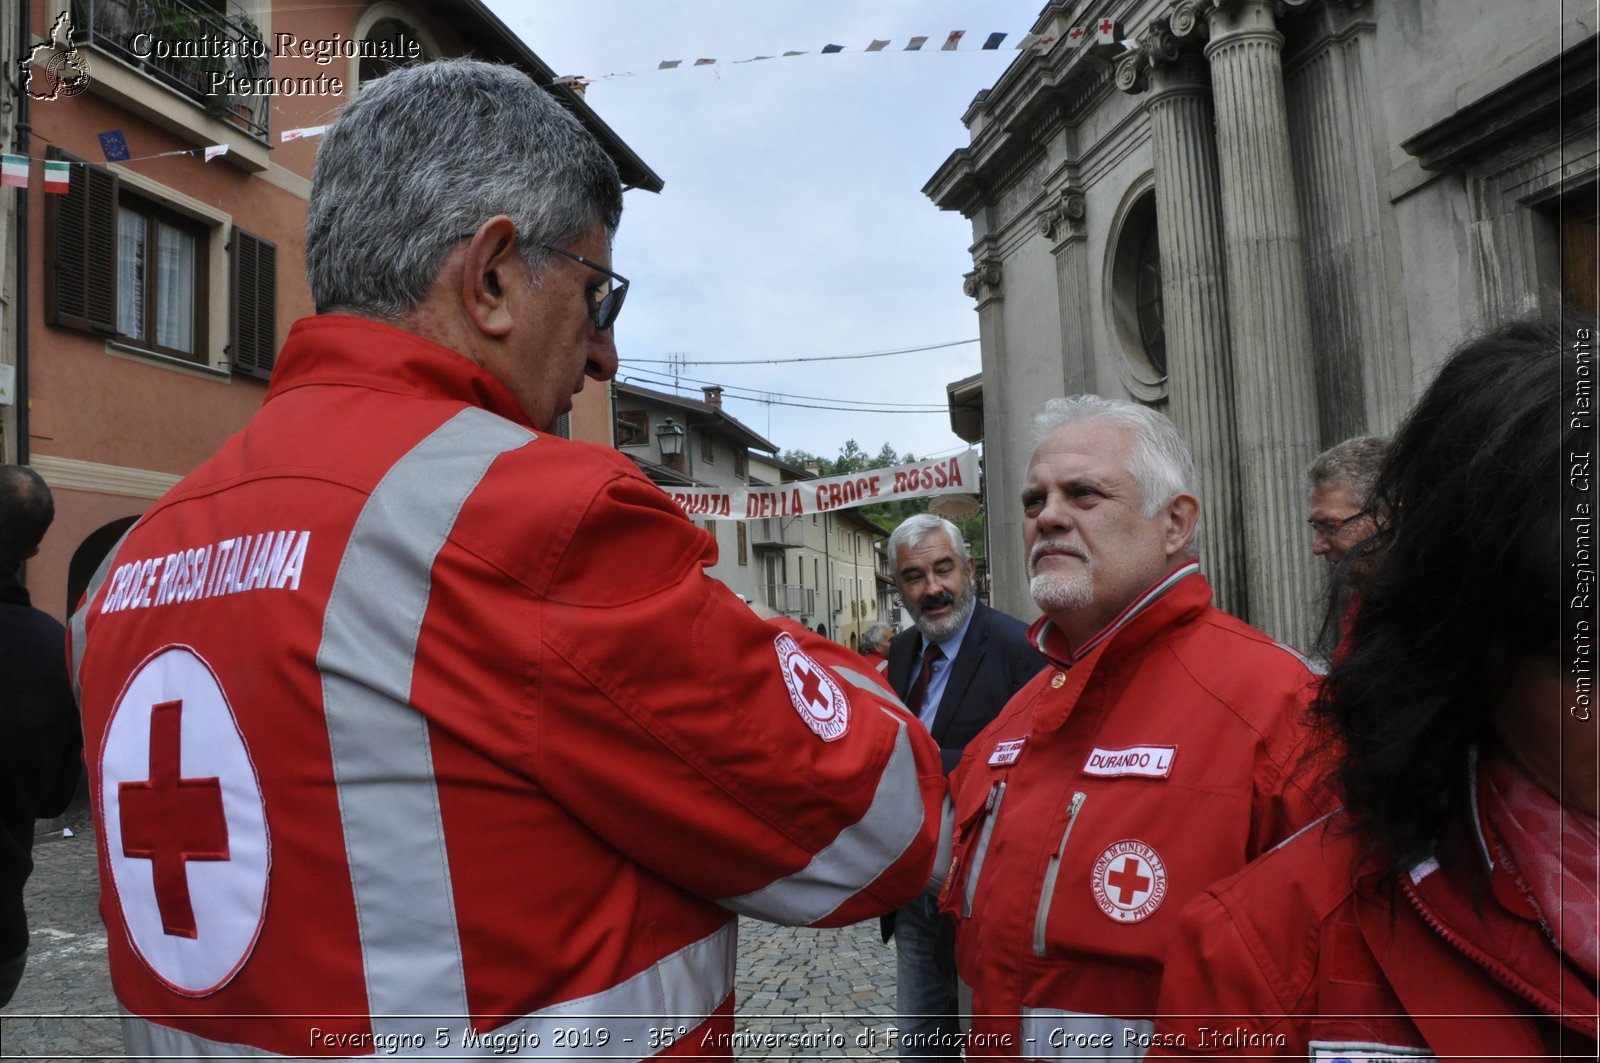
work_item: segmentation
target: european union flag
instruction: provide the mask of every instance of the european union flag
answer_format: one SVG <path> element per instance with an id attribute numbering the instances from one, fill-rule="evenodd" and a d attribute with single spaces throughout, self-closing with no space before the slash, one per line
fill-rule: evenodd
<path id="1" fill-rule="evenodd" d="M 97 134 L 99 139 L 105 159 L 109 162 L 118 161 L 128 161 L 131 157 L 123 132 L 119 130 L 112 130 Z"/>

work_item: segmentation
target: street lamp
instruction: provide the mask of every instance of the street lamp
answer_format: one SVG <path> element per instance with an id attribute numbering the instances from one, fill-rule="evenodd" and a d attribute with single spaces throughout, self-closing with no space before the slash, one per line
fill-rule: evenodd
<path id="1" fill-rule="evenodd" d="M 685 430 L 683 426 L 675 423 L 672 417 L 666 417 L 655 432 L 660 452 L 667 466 L 681 470 L 680 461 Z"/>

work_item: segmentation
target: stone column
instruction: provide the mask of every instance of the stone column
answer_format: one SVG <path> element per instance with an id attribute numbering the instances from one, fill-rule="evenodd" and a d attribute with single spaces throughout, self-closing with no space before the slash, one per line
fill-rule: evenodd
<path id="1" fill-rule="evenodd" d="M 1028 452 L 1017 457 L 1008 443 L 1015 431 L 1016 413 L 1008 408 L 1007 357 L 1003 312 L 1001 260 L 991 238 L 984 238 L 974 248 L 974 270 L 964 276 L 963 291 L 978 304 L 982 372 L 986 397 L 984 405 L 984 485 L 990 499 L 998 492 L 1020 491 Z M 1031 616 L 1037 612 L 1027 591 L 1026 564 L 1023 557 L 1019 507 L 1012 505 L 988 505 L 986 526 L 992 607 L 1016 616 Z"/>
<path id="2" fill-rule="evenodd" d="M 1086 196 L 1077 184 L 1068 184 L 1053 196 L 1037 218 L 1039 232 L 1049 242 L 1055 259 L 1062 348 L 1061 367 L 1062 396 L 1096 392 L 1093 351 L 1089 327 L 1093 315 L 1089 304 L 1090 261 L 1086 230 Z"/>
<path id="3" fill-rule="evenodd" d="M 1238 445 L 1235 433 L 1235 385 L 1229 334 L 1219 182 L 1206 71 L 1199 55 L 1183 54 L 1159 22 L 1140 37 L 1144 62 L 1119 64 L 1118 85 L 1126 91 L 1146 91 L 1153 147 L 1171 418 L 1191 447 L 1199 476 L 1202 515 L 1200 537 L 1202 564 L 1221 608 L 1240 617 L 1248 615 L 1244 519 L 1240 507 Z"/>
<path id="4" fill-rule="evenodd" d="M 1192 7 L 1185 1 L 1172 13 L 1172 31 L 1183 36 L 1185 8 L 1205 10 L 1210 36 L 1205 52 L 1211 66 L 1225 251 L 1246 557 L 1249 620 L 1273 636 L 1303 647 L 1309 645 L 1315 626 L 1317 592 L 1305 532 L 1304 469 L 1317 450 L 1317 411 L 1302 237 L 1291 165 L 1281 58 L 1282 38 L 1267 0 L 1200 0 Z"/>

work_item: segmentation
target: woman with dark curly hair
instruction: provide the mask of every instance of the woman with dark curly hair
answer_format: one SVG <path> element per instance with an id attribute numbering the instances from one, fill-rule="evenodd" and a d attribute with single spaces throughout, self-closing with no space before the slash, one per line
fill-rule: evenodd
<path id="1" fill-rule="evenodd" d="M 1575 676 L 1561 668 L 1563 492 L 1577 485 L 1564 475 L 1564 455 L 1593 452 L 1593 420 L 1567 418 L 1580 388 L 1577 343 L 1592 342 L 1593 325 L 1515 323 L 1457 349 L 1409 416 L 1385 461 L 1376 494 L 1391 519 L 1364 547 L 1376 559 L 1343 655 L 1325 681 L 1314 710 L 1343 750 L 1336 772 L 1345 807 L 1189 904 L 1166 964 L 1152 1057 L 1298 1057 L 1316 1060 L 1472 1057 L 1497 1059 L 1595 1056 L 1600 909 L 1597 899 L 1597 724 L 1566 711 L 1579 702 Z M 1592 484 L 1583 482 L 1585 514 L 1594 517 Z"/>

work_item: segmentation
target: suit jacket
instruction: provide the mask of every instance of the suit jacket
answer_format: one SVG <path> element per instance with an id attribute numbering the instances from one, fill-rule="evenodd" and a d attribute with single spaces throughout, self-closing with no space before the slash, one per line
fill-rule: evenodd
<path id="1" fill-rule="evenodd" d="M 958 763 L 965 747 L 997 714 L 1013 695 L 1046 665 L 1046 660 L 1028 640 L 1024 623 L 979 601 L 953 664 L 930 732 L 940 747 L 944 769 L 948 775 Z M 907 696 L 920 664 L 920 632 L 914 627 L 899 634 L 891 641 L 887 679 L 902 700 Z"/>
<path id="2" fill-rule="evenodd" d="M 947 775 L 959 764 L 965 746 L 992 721 L 1016 691 L 1024 687 L 1048 662 L 1027 638 L 1027 626 L 1009 615 L 997 611 L 978 601 L 953 665 L 930 731 L 940 747 L 943 768 Z M 913 626 L 891 639 L 886 678 L 901 699 L 906 699 L 920 664 L 921 633 Z M 880 925 L 885 943 L 893 934 L 895 913 L 881 917 Z"/>

